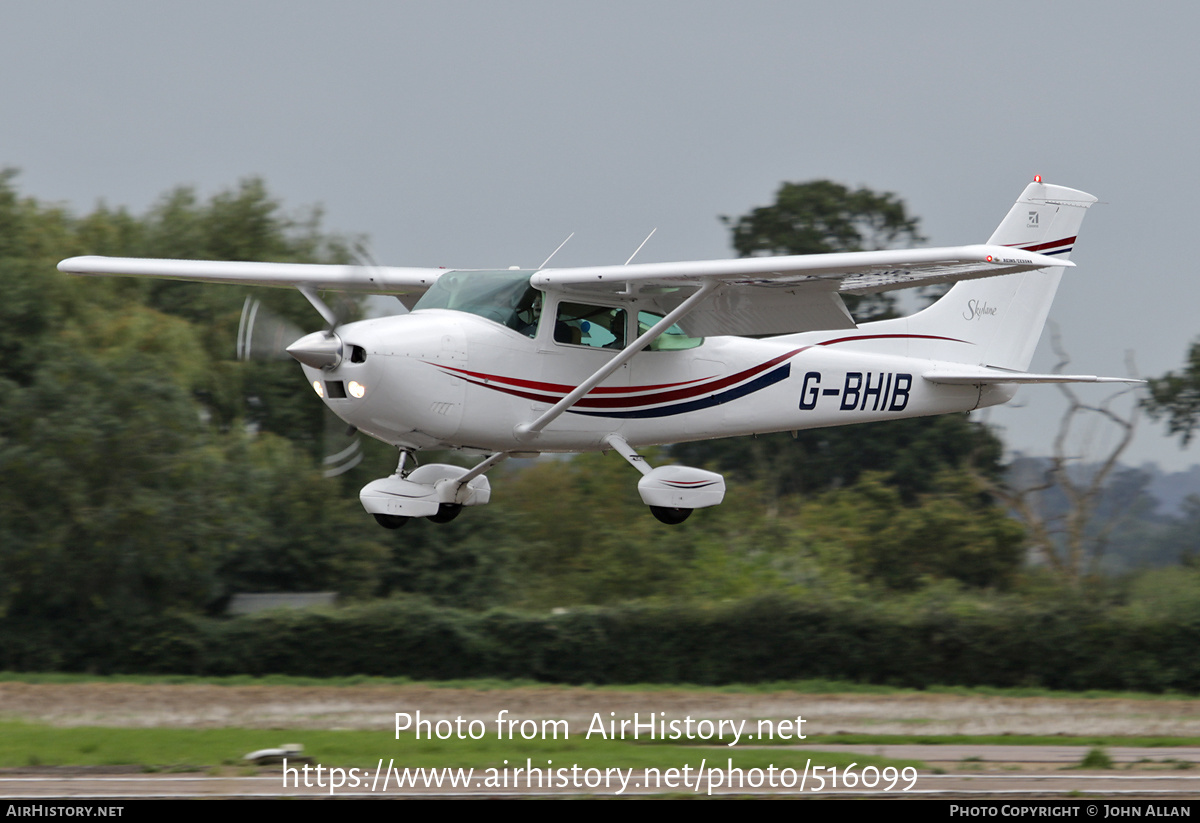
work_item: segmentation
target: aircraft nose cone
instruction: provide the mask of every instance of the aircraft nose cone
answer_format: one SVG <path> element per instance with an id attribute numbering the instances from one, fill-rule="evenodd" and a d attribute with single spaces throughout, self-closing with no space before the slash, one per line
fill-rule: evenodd
<path id="1" fill-rule="evenodd" d="M 296 360 L 313 368 L 324 369 L 334 369 L 341 363 L 343 346 L 340 338 L 332 332 L 314 332 L 303 337 L 287 347 L 286 351 Z"/>

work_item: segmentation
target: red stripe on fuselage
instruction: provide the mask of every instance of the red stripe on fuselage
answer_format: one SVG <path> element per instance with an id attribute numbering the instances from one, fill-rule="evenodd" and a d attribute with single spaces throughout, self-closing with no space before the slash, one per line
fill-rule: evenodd
<path id="1" fill-rule="evenodd" d="M 909 334 L 878 334 L 874 335 L 864 335 L 839 338 L 820 342 L 814 345 L 826 346 L 844 342 L 851 342 L 863 340 L 884 339 L 919 339 L 938 340 L 965 343 L 969 343 L 969 341 L 946 337 L 931 335 Z"/>
<path id="2" fill-rule="evenodd" d="M 576 387 L 566 384 L 555 384 L 480 373 L 458 368 L 429 363 L 429 365 L 436 365 L 440 368 L 483 380 L 496 382 L 529 389 L 567 394 Z M 692 380 L 673 383 L 624 388 L 618 387 L 597 387 L 588 394 L 600 394 L 615 393 L 628 394 L 687 385 L 711 378 L 699 378 Z"/>
<path id="3" fill-rule="evenodd" d="M 600 390 L 595 389 L 573 406 L 583 408 L 636 408 L 692 398 L 713 391 L 719 390 L 751 378 L 800 352 L 804 349 L 798 348 L 780 355 L 771 360 L 729 376 L 717 379 L 705 378 L 666 385 L 662 387 L 681 386 L 705 380 L 704 384 L 646 395 L 615 397 L 591 397 Z M 505 385 L 494 385 L 489 381 L 520 386 L 546 387 L 555 386 L 564 395 L 575 387 L 521 380 L 514 378 L 502 378 L 452 367 L 438 366 L 444 370 L 457 372 L 477 379 L 464 378 L 470 383 L 512 395 L 541 402 L 556 403 L 563 397 L 525 391 Z M 646 391 L 657 387 L 646 386 L 627 389 L 607 388 L 608 393 Z"/>
<path id="4" fill-rule="evenodd" d="M 767 362 L 722 379 L 708 382 L 697 386 L 633 398 L 599 398 L 591 400 L 585 398 L 575 405 L 580 407 L 593 408 L 635 408 L 691 398 L 707 393 L 725 388 L 753 377 L 802 351 L 802 347 L 780 355 Z"/>
<path id="5" fill-rule="evenodd" d="M 637 408 L 690 399 L 708 392 L 720 390 L 753 377 L 809 348 L 805 346 L 782 354 L 769 361 L 721 379 L 703 378 L 673 383 L 624 388 L 616 387 L 595 388 L 572 407 L 598 409 Z M 554 404 L 572 390 L 574 386 L 499 376 L 429 363 L 447 372 L 452 372 L 471 384 L 530 400 Z M 920 339 L 967 343 L 960 339 L 931 335 L 909 334 L 876 334 L 844 337 L 820 342 L 814 345 L 825 346 L 848 342 L 883 339 Z M 653 394 L 636 394 L 677 386 L 687 387 Z M 622 394 L 622 397 L 592 397 L 598 394 Z M 539 392 L 554 392 L 558 394 L 547 394 Z"/>

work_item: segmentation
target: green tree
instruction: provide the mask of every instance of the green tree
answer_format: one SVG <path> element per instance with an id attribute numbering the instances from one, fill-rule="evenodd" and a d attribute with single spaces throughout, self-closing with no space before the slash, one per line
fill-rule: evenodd
<path id="1" fill-rule="evenodd" d="M 336 485 L 322 476 L 307 454 L 283 438 L 264 433 L 251 437 L 237 430 L 219 440 L 219 464 L 202 478 L 226 501 L 234 501 L 224 516 L 230 536 L 218 557 L 216 572 L 222 586 L 221 595 L 245 591 L 259 592 L 332 590 L 346 596 L 367 597 L 376 594 L 389 551 L 384 534 L 364 512 L 356 499 L 342 494 Z"/>
<path id="2" fill-rule="evenodd" d="M 32 385 L 0 392 L 0 577 L 4 582 L 3 606 L 8 612 L 80 619 L 88 614 L 154 611 L 173 606 L 199 608 L 216 593 L 212 559 L 216 503 L 206 483 L 187 482 L 189 465 L 201 458 L 205 435 L 194 405 L 160 361 L 144 354 L 106 362 L 60 344 L 45 349 L 46 362 Z"/>
<path id="3" fill-rule="evenodd" d="M 897 489 L 878 475 L 866 474 L 851 488 L 826 493 L 804 507 L 802 522 L 818 541 L 831 541 L 848 549 L 855 571 L 865 579 L 895 590 L 913 590 L 926 578 L 954 579 L 968 586 L 1005 589 L 1012 585 L 1024 559 L 1024 531 L 998 507 L 979 504 L 988 497 L 976 480 L 964 472 L 940 472 L 930 493 L 921 495 L 915 504 L 906 505 Z"/>
<path id="4" fill-rule="evenodd" d="M 637 474 L 623 461 L 612 455 L 586 454 L 567 460 L 541 462 L 506 480 L 504 498 L 519 516 L 521 546 L 518 569 L 526 581 L 524 597 L 529 604 L 541 607 L 609 603 L 654 596 L 675 596 L 682 593 L 691 544 L 684 532 L 664 530 L 647 512 L 636 491 Z"/>
<path id="5" fill-rule="evenodd" d="M 0 289 L 5 297 L 0 302 L 0 376 L 26 386 L 33 380 L 42 358 L 41 345 L 72 313 L 72 295 L 66 287 L 66 279 L 55 272 L 48 274 L 45 266 L 70 241 L 71 231 L 67 217 L 58 209 L 45 209 L 32 200 L 20 198 L 15 187 L 16 170 L 0 170 Z M 75 308 L 82 308 L 77 300 Z"/>
<path id="6" fill-rule="evenodd" d="M 990 428 L 971 421 L 967 415 L 957 414 L 926 418 L 914 418 L 751 437 L 692 442 L 672 446 L 672 455 L 685 464 L 706 464 L 740 482 L 764 482 L 779 495 L 812 494 L 852 485 L 866 472 L 874 472 L 899 491 L 906 503 L 914 503 L 919 495 L 933 491 L 938 474 L 944 470 L 970 466 L 989 477 L 1000 476 L 1003 445 Z"/>
<path id="7" fill-rule="evenodd" d="M 459 608 L 480 609 L 511 605 L 520 599 L 522 588 L 529 583 L 529 575 L 519 573 L 517 557 L 524 545 L 519 514 L 502 503 L 469 509 L 451 523 L 425 526 L 414 524 L 389 536 L 390 552 L 382 576 L 380 594 L 390 596 L 404 593 L 424 595 L 437 604 Z"/>
<path id="8" fill-rule="evenodd" d="M 754 483 L 732 487 L 723 506 L 702 510 L 681 527 L 666 527 L 651 516 L 637 493 L 638 474 L 623 460 L 613 454 L 581 454 L 569 459 L 541 461 L 503 478 L 494 492 L 494 504 L 502 506 L 503 516 L 483 517 L 483 526 L 448 554 L 454 558 L 470 547 L 475 568 L 487 553 L 494 565 L 502 559 L 507 569 L 507 587 L 511 603 L 534 608 L 611 604 L 631 600 L 721 600 L 774 592 L 804 593 L 816 587 L 832 590 L 846 587 L 847 574 L 810 552 L 792 510 L 768 514 L 771 503 Z M 663 463 L 662 455 L 651 449 L 645 453 L 652 463 Z M 454 525 L 475 517 L 477 512 L 467 511 Z"/>
<path id="9" fill-rule="evenodd" d="M 795 255 L 876 250 L 919 245 L 925 241 L 918 228 L 919 218 L 909 216 L 902 200 L 890 192 L 878 193 L 864 187 L 854 190 L 829 180 L 815 180 L 803 183 L 783 183 L 777 193 L 774 205 L 756 208 L 739 218 L 721 217 L 722 221 L 732 229 L 732 245 L 741 257 L 768 255 Z M 848 308 L 861 321 L 893 316 L 894 300 L 888 293 L 847 299 Z"/>
<path id="10" fill-rule="evenodd" d="M 162 198 L 143 219 L 139 231 L 118 233 L 132 243 L 121 253 L 132 256 L 191 259 L 316 263 L 351 263 L 350 239 L 323 233 L 320 228 L 321 214 L 318 209 L 297 217 L 289 216 L 258 177 L 241 181 L 235 190 L 220 192 L 202 203 L 193 188 L 179 187 Z M 166 280 L 141 280 L 142 287 L 147 291 L 146 301 L 150 306 L 222 331 L 214 344 L 223 353 L 229 351 L 228 324 L 235 329 L 245 296 L 251 294 L 264 301 L 271 310 L 308 329 L 321 323 L 309 304 L 292 290 L 256 289 L 233 287 L 213 289 L 210 285 Z"/>
<path id="11" fill-rule="evenodd" d="M 1151 417 L 1165 420 L 1170 436 L 1179 435 L 1183 447 L 1189 445 L 1200 420 L 1200 342 L 1195 342 L 1190 346 L 1184 368 L 1178 372 L 1172 371 L 1159 378 L 1147 380 L 1149 396 L 1143 400 L 1143 406 Z"/>
<path id="12" fill-rule="evenodd" d="M 83 621 L 96 617 L 207 608 L 231 592 L 250 589 L 329 589 L 366 596 L 377 589 L 386 553 L 377 528 L 314 467 L 311 445 L 324 427 L 321 403 L 306 390 L 294 363 L 265 364 L 287 372 L 290 394 L 249 372 L 256 364 L 230 363 L 244 289 L 206 288 L 186 299 L 187 285 L 120 278 L 74 278 L 55 271 L 57 260 L 75 254 L 182 256 L 194 248 L 212 257 L 269 258 L 318 261 L 339 258 L 340 240 L 319 233 L 318 214 L 296 221 L 286 217 L 260 181 L 250 181 L 203 204 L 185 190 L 176 191 L 144 218 L 102 205 L 81 219 L 17 194 L 12 170 L 0 173 L 0 286 L 7 297 L 0 306 L 0 613 Z M 267 291 L 293 301 L 309 326 L 321 323 L 305 300 L 280 289 Z M 246 434 L 252 410 L 260 432 L 273 427 L 296 439 Z M 276 405 L 264 411 L 245 402 L 250 387 Z"/>

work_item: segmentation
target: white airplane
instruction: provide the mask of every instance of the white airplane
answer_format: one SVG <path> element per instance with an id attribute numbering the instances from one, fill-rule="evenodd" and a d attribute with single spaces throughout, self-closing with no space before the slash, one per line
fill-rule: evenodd
<path id="1" fill-rule="evenodd" d="M 1083 375 L 1031 374 L 1026 372 L 1086 210 L 1097 198 L 1076 190 L 1042 183 L 1039 176 L 1024 191 L 986 245 L 558 269 L 495 271 L 84 257 L 62 260 L 59 270 L 78 275 L 121 275 L 298 288 L 327 320 L 329 328 L 300 338 L 288 348 L 317 394 L 346 423 L 399 449 L 396 472 L 363 487 L 359 500 L 381 525 L 396 529 L 415 516 L 448 523 L 465 507 L 489 503 L 490 487 L 485 472 L 507 458 L 550 452 L 616 451 L 643 475 L 637 487 L 643 501 L 662 523 L 680 524 L 696 509 L 721 504 L 726 487 L 721 474 L 679 465 L 648 466 L 635 447 L 966 411 L 1007 402 L 1023 382 L 1137 382 Z M 933 305 L 909 317 L 855 325 L 840 296 L 960 281 Z M 410 313 L 339 325 L 318 289 L 396 295 Z M 470 469 L 439 463 L 410 467 L 415 451 L 452 448 L 485 458 Z"/>

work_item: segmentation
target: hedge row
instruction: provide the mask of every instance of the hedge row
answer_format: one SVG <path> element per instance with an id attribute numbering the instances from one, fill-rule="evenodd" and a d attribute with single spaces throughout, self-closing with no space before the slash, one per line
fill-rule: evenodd
<path id="1" fill-rule="evenodd" d="M 941 685 L 1041 686 L 1046 688 L 1200 692 L 1200 625 L 1137 620 L 1083 605 L 950 611 L 933 608 L 910 614 L 882 605 L 826 605 L 780 600 L 759 600 L 719 606 L 644 606 L 581 610 L 559 615 L 500 612 L 477 613 L 436 607 L 422 602 L 395 601 L 322 612 L 282 612 L 231 619 L 178 615 L 132 621 L 69 626 L 0 619 L 0 669 L 32 671 L 89 671 L 101 673 L 278 674 L 313 676 L 379 675 L 431 679 L 478 677 L 518 678 L 567 683 L 676 683 L 719 684 L 818 678 L 918 687 Z"/>

